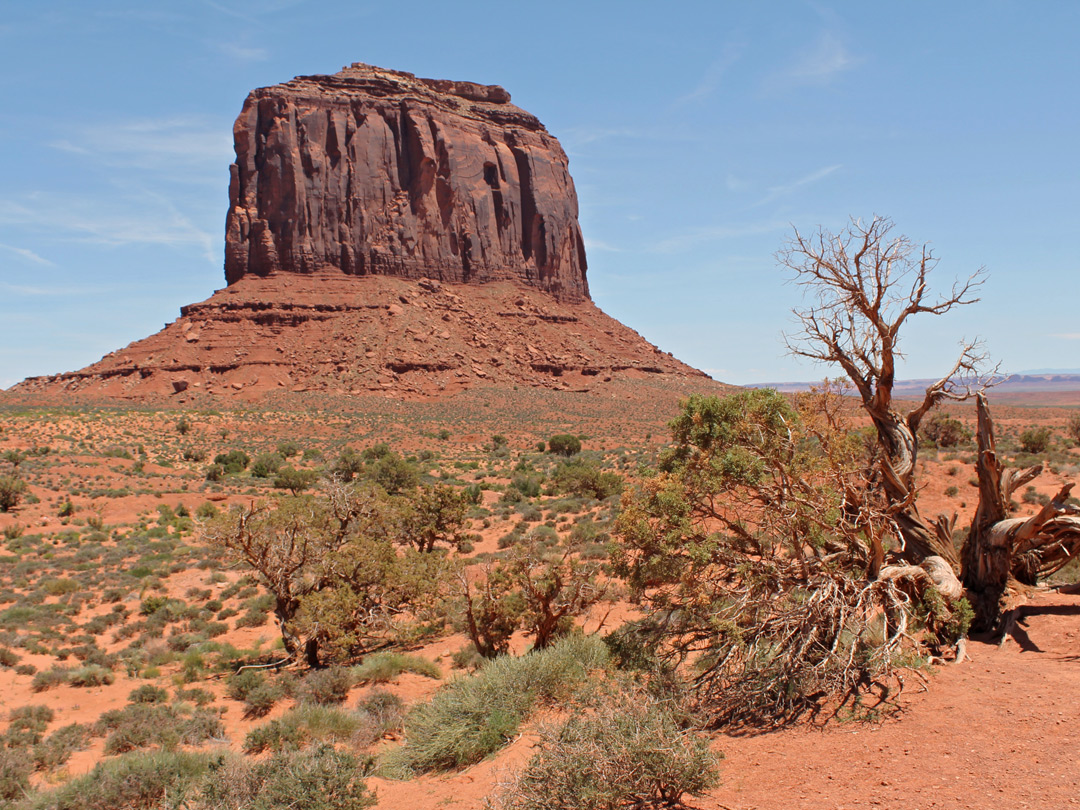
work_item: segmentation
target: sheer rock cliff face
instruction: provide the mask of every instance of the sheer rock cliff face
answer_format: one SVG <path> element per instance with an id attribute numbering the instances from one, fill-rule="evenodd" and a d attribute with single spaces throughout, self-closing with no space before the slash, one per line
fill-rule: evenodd
<path id="1" fill-rule="evenodd" d="M 230 205 L 226 227 L 226 279 L 231 285 L 245 276 L 336 271 L 349 275 L 383 275 L 457 283 L 519 281 L 565 300 L 588 298 L 585 251 L 577 217 L 577 199 L 564 151 L 535 117 L 510 103 L 510 96 L 502 87 L 426 79 L 358 63 L 332 76 L 307 76 L 250 93 L 234 128 L 236 161 L 231 168 Z"/>

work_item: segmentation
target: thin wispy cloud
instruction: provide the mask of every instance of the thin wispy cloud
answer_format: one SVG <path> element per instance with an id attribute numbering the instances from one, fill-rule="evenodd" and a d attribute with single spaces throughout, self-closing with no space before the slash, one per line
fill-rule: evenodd
<path id="1" fill-rule="evenodd" d="M 816 39 L 814 43 L 797 55 L 792 62 L 767 79 L 765 83 L 766 89 L 781 90 L 798 87 L 827 85 L 842 74 L 858 65 L 862 60 L 851 53 L 838 35 L 826 30 Z"/>
<path id="2" fill-rule="evenodd" d="M 839 74 L 855 66 L 859 62 L 849 52 L 841 40 L 835 35 L 829 32 L 824 32 L 812 48 L 801 56 L 789 71 L 790 78 L 803 84 L 825 84 Z"/>
<path id="3" fill-rule="evenodd" d="M 251 62 L 264 61 L 269 58 L 270 52 L 265 48 L 245 46 L 237 43 L 217 42 L 209 42 L 210 46 L 226 56 L 242 62 Z"/>
<path id="4" fill-rule="evenodd" d="M 213 125 L 201 118 L 181 117 L 142 119 L 103 125 L 99 124 L 75 126 L 70 137 L 52 141 L 50 145 L 57 149 L 98 161 L 108 166 L 172 172 L 179 168 L 187 174 L 193 169 L 213 170 L 231 157 L 231 137 L 222 127 Z"/>
<path id="5" fill-rule="evenodd" d="M 688 250 L 701 244 L 769 233 L 786 229 L 789 225 L 783 221 L 776 220 L 736 225 L 719 225 L 692 229 L 661 240 L 649 248 L 649 252 L 662 253 L 676 253 Z"/>
<path id="6" fill-rule="evenodd" d="M 675 107 L 701 101 L 711 96 L 720 85 L 725 75 L 739 59 L 743 52 L 743 46 L 728 43 L 723 48 L 720 56 L 709 65 L 695 86 L 688 92 L 674 100 Z"/>
<path id="7" fill-rule="evenodd" d="M 1051 334 L 1050 337 L 1061 339 L 1070 340 L 1080 340 L 1080 332 L 1073 332 L 1069 333 L 1063 333 Z"/>
<path id="8" fill-rule="evenodd" d="M 840 164 L 825 167 L 802 177 L 792 182 L 775 186 L 769 188 L 767 194 L 760 200 L 754 203 L 752 207 L 759 207 L 774 202 L 779 199 L 789 196 L 806 187 L 820 181 L 842 168 Z"/>
<path id="9" fill-rule="evenodd" d="M 584 242 L 587 251 L 620 253 L 626 251 L 622 248 L 600 240 L 585 238 Z"/>
<path id="10" fill-rule="evenodd" d="M 31 250 L 27 249 L 0 243 L 0 250 L 16 255 L 25 260 L 31 263 L 44 266 L 54 266 L 54 263 L 44 258 Z"/>
<path id="11" fill-rule="evenodd" d="M 61 285 L 47 287 L 0 282 L 0 288 L 14 294 L 29 296 L 56 297 L 75 296 L 84 296 L 99 291 L 97 287 Z"/>
<path id="12" fill-rule="evenodd" d="M 209 261 L 217 261 L 214 236 L 200 227 L 161 195 L 143 194 L 139 198 L 110 203 L 99 200 L 70 195 L 37 193 L 19 202 L 0 200 L 0 224 L 41 231 L 58 240 L 90 243 L 116 247 L 132 245 L 154 245 L 173 248 L 195 248 Z"/>

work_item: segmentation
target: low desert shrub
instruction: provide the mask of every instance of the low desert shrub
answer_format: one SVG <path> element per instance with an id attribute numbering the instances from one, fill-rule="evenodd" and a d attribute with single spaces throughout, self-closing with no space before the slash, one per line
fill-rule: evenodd
<path id="1" fill-rule="evenodd" d="M 382 683 L 391 681 L 403 672 L 409 672 L 435 679 L 441 678 L 441 671 L 434 662 L 417 656 L 399 653 L 382 652 L 367 656 L 361 664 L 352 669 L 353 677 L 358 684 L 367 682 Z"/>
<path id="2" fill-rule="evenodd" d="M 364 778 L 370 766 L 370 760 L 327 745 L 319 745 L 303 751 L 281 752 L 266 760 L 258 762 L 237 758 L 224 761 L 205 779 L 198 797 L 188 805 L 195 810 L 219 810 L 223 808 L 244 808 L 248 810 L 276 810 L 287 807 L 309 810 L 363 810 L 375 804 L 375 795 L 367 789 Z"/>
<path id="3" fill-rule="evenodd" d="M 353 677 L 349 670 L 341 667 L 330 667 L 330 668 L 312 671 L 301 680 L 297 693 L 297 700 L 302 704 L 329 705 L 339 704 L 345 701 L 353 684 Z"/>
<path id="4" fill-rule="evenodd" d="M 25 749 L 0 747 L 0 801 L 6 807 L 27 795 L 30 785 L 30 776 L 34 769 L 34 765 L 29 752 Z"/>
<path id="5" fill-rule="evenodd" d="M 84 724 L 69 724 L 56 730 L 33 748 L 33 758 L 35 766 L 38 770 L 50 772 L 66 764 L 73 752 L 83 750 L 89 746 L 91 734 L 91 728 Z"/>
<path id="6" fill-rule="evenodd" d="M 412 773 L 452 769 L 477 762 L 501 747 L 516 734 L 521 723 L 537 703 L 568 697 L 593 669 L 603 666 L 607 658 L 607 649 L 599 638 L 574 635 L 560 640 L 548 648 L 519 657 L 504 656 L 488 662 L 475 675 L 458 678 L 441 689 L 429 700 L 413 707 L 405 720 L 405 744 L 387 755 L 383 764 L 387 773 L 406 776 Z"/>
<path id="7" fill-rule="evenodd" d="M 70 781 L 55 790 L 37 797 L 31 806 L 36 810 L 152 810 L 159 808 L 180 806 L 174 799 L 182 796 L 203 778 L 213 760 L 204 754 L 175 751 L 137 752 L 99 762 L 89 774 Z M 171 801 L 163 803 L 167 796 Z"/>
<path id="8" fill-rule="evenodd" d="M 282 716 L 252 730 L 245 738 L 244 751 L 250 754 L 256 754 L 267 750 L 276 752 L 304 748 L 316 743 L 341 743 L 351 740 L 364 724 L 365 719 L 360 713 L 348 711 L 335 707 L 312 705 L 300 705 Z"/>
<path id="9" fill-rule="evenodd" d="M 698 796 L 718 782 L 717 757 L 710 752 L 707 739 L 683 723 L 684 712 L 638 689 L 630 694 L 610 694 L 594 711 L 572 715 L 563 724 L 543 729 L 538 752 L 517 775 L 499 788 L 492 797 L 491 806 L 500 810 L 611 810 L 624 807 L 653 808 L 678 806 L 683 794 Z"/>

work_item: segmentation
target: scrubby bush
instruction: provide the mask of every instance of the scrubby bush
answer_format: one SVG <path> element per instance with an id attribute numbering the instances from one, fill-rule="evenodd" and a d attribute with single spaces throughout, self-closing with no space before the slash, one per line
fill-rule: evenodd
<path id="1" fill-rule="evenodd" d="M 371 682 L 384 683 L 392 680 L 403 672 L 409 672 L 439 680 L 441 673 L 439 667 L 433 662 L 418 656 L 399 653 L 382 652 L 367 656 L 361 664 L 352 669 L 353 677 L 357 683 Z"/>
<path id="2" fill-rule="evenodd" d="M 1051 435 L 1051 430 L 1046 427 L 1041 427 L 1037 428 L 1033 427 L 1021 432 L 1019 439 L 1021 449 L 1026 453 L 1037 454 L 1045 452 L 1050 447 Z"/>
<path id="3" fill-rule="evenodd" d="M 39 770 L 48 772 L 57 769 L 66 763 L 74 752 L 86 749 L 90 744 L 91 730 L 89 726 L 82 724 L 69 724 L 58 729 L 51 734 L 42 742 L 34 746 L 32 753 L 35 767 Z"/>
<path id="4" fill-rule="evenodd" d="M 252 477 L 263 478 L 268 478 L 279 470 L 284 462 L 283 457 L 276 453 L 265 453 L 256 457 L 250 466 L 250 472 Z"/>
<path id="5" fill-rule="evenodd" d="M 953 447 L 971 439 L 971 432 L 958 420 L 941 411 L 935 413 L 923 423 L 920 430 L 921 438 L 934 446 L 945 448 Z"/>
<path id="6" fill-rule="evenodd" d="M 117 754 L 143 748 L 156 747 L 164 749 L 172 749 L 181 744 L 198 745 L 208 740 L 224 738 L 224 728 L 219 717 L 214 713 L 200 709 L 186 714 L 175 707 L 158 704 L 134 703 L 119 709 L 105 712 L 98 721 L 95 728 L 96 733 L 107 735 L 104 748 L 105 754 Z"/>
<path id="7" fill-rule="evenodd" d="M 562 724 L 543 730 L 538 750 L 522 771 L 493 794 L 491 805 L 498 810 L 610 810 L 623 807 L 654 808 L 677 806 L 685 793 L 698 796 L 718 782 L 717 757 L 710 752 L 707 739 L 686 727 L 682 711 L 638 689 L 634 693 L 608 696 L 594 712 L 574 714 Z"/>
<path id="8" fill-rule="evenodd" d="M 558 642 L 548 649 L 517 658 L 506 656 L 490 661 L 474 675 L 457 679 L 441 689 L 429 700 L 413 706 L 405 720 L 405 744 L 387 755 L 384 764 L 388 772 L 406 776 L 413 773 L 456 768 L 476 762 L 498 749 L 516 734 L 520 725 L 537 702 L 567 697 L 587 676 L 590 671 L 603 665 L 607 655 L 606 646 L 596 637 L 571 636 Z"/>
<path id="9" fill-rule="evenodd" d="M 603 471 L 597 462 L 590 460 L 576 459 L 559 465 L 553 475 L 553 480 L 558 491 L 575 495 L 602 500 L 622 492 L 623 480 L 617 473 Z"/>
<path id="10" fill-rule="evenodd" d="M 347 711 L 337 707 L 312 705 L 297 706 L 280 717 L 254 729 L 245 737 L 244 752 L 255 754 L 268 751 L 296 750 L 318 743 L 342 743 L 351 740 L 368 720 L 359 713 Z"/>
<path id="11" fill-rule="evenodd" d="M 36 806 L 50 810 L 148 810 L 164 807 L 176 807 L 178 804 L 162 804 L 163 799 L 184 796 L 206 773 L 211 761 L 208 756 L 192 753 L 163 751 L 159 752 L 139 752 L 99 762 L 89 774 L 72 780 L 41 797 Z"/>
<path id="12" fill-rule="evenodd" d="M 278 471 L 273 481 L 274 489 L 287 489 L 294 495 L 298 495 L 313 486 L 318 479 L 318 473 L 312 470 L 297 470 L 290 466 L 283 466 Z"/>
<path id="13" fill-rule="evenodd" d="M 9 512 L 17 506 L 21 501 L 27 489 L 26 483 L 21 479 L 13 475 L 0 475 L 0 512 Z"/>
<path id="14" fill-rule="evenodd" d="M 220 466 L 224 474 L 229 475 L 235 475 L 244 471 L 250 463 L 251 459 L 247 454 L 237 449 L 216 455 L 213 461 L 214 465 Z"/>
<path id="15" fill-rule="evenodd" d="M 558 434 L 550 437 L 548 441 L 548 448 L 549 452 L 567 457 L 572 456 L 580 452 L 582 447 L 581 442 L 576 436 L 569 434 Z"/>
<path id="16" fill-rule="evenodd" d="M 207 778 L 194 805 L 194 810 L 219 810 L 223 808 L 244 808 L 248 810 L 276 810 L 287 807 L 309 810 L 363 810 L 375 804 L 375 795 L 367 789 L 364 779 L 370 761 L 327 745 L 320 745 L 298 752 L 282 752 L 263 762 L 236 759 L 226 763 Z"/>
<path id="17" fill-rule="evenodd" d="M 24 748 L 0 748 L 0 800 L 6 806 L 26 796 L 29 790 L 30 776 L 34 768 L 33 762 L 29 753 Z"/>
<path id="18" fill-rule="evenodd" d="M 151 684 L 145 684 L 138 687 L 130 693 L 128 699 L 130 703 L 165 703 L 168 699 L 168 694 L 166 690 Z"/>
<path id="19" fill-rule="evenodd" d="M 336 666 L 311 672 L 301 680 L 297 695 L 298 701 L 303 704 L 328 705 L 344 703 L 353 684 L 353 677 L 348 669 Z"/>

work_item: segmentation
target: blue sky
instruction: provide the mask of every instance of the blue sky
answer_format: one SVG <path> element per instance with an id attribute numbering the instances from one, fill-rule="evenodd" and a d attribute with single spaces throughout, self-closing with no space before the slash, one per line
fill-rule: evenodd
<path id="1" fill-rule="evenodd" d="M 695 2 L 401 3 L 205 0 L 148 3 L 129 0 L 6 2 L 0 16 L 0 388 L 32 375 L 76 369 L 171 322 L 181 305 L 204 299 L 223 284 L 223 238 L 232 124 L 249 89 L 362 61 L 427 76 L 501 84 L 563 142 L 577 186 L 594 301 L 660 347 L 725 381 L 740 383 L 821 378 L 827 371 L 786 357 L 780 336 L 800 298 L 773 258 L 794 227 L 840 229 L 850 216 L 889 215 L 909 237 L 934 244 L 942 286 L 985 265 L 989 275 L 980 303 L 945 318 L 913 320 L 904 340 L 906 377 L 929 377 L 948 369 L 960 338 L 982 336 L 1006 370 L 1080 367 L 1077 280 L 1080 276 L 1080 4 L 1072 2 Z"/>

